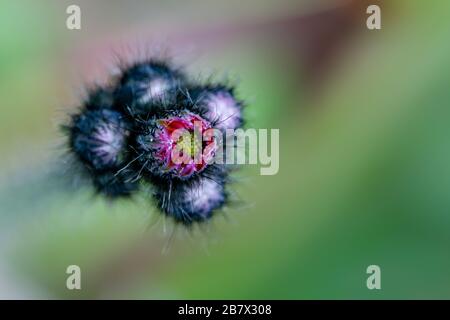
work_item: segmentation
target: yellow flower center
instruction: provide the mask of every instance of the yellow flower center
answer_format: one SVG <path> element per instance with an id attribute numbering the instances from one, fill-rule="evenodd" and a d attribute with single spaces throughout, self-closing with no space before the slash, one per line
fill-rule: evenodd
<path id="1" fill-rule="evenodd" d="M 178 150 L 184 154 L 186 154 L 191 157 L 198 154 L 200 152 L 201 152 L 202 143 L 199 139 L 195 139 L 194 134 L 186 133 L 181 136 L 177 142 L 176 146 Z"/>

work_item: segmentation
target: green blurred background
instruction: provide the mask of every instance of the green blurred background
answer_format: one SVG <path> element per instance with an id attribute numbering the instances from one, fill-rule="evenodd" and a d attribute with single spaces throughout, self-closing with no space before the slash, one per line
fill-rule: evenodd
<path id="1" fill-rule="evenodd" d="M 450 41 L 450 2 L 443 0 L 340 1 L 272 0 L 226 1 L 23 1 L 1 0 L 0 5 L 0 298 L 273 299 L 311 299 L 450 298 Z M 133 201 L 110 203 L 92 196 L 92 189 L 70 187 L 70 175 L 61 174 L 65 168 L 57 159 L 62 152 L 63 139 L 57 127 L 82 97 L 82 87 L 108 76 L 114 61 L 111 51 L 126 58 L 140 52 L 166 52 L 195 76 L 229 77 L 238 83 L 238 93 L 251 104 L 246 111 L 249 128 L 280 128 L 280 172 L 274 176 L 260 176 L 258 166 L 247 166 L 234 176 L 237 182 L 230 187 L 236 203 L 210 223 L 187 231 L 161 219 L 145 191 Z M 367 4 L 380 4 L 382 11 L 382 30 L 366 30 Z M 66 28 L 66 6 L 78 3 L 82 12 L 82 29 L 71 31 Z M 66 268 L 73 263 L 82 269 L 82 290 L 66 290 Z M 381 290 L 366 289 L 366 267 L 373 264 L 381 266 Z"/>

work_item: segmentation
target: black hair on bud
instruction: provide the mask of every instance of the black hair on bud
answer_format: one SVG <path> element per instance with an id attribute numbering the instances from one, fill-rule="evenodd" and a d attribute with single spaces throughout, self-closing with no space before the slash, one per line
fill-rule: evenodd
<path id="1" fill-rule="evenodd" d="M 217 175 L 214 177 L 198 177 L 190 181 L 174 180 L 167 183 L 156 183 L 157 187 L 155 189 L 154 196 L 157 205 L 162 211 L 166 215 L 174 219 L 174 221 L 186 225 L 190 225 L 196 222 L 202 222 L 210 219 L 216 211 L 220 209 L 227 201 L 227 194 L 225 190 L 225 176 Z"/>
<path id="2" fill-rule="evenodd" d="M 97 87 L 89 92 L 88 96 L 84 104 L 84 108 L 91 110 L 112 109 L 114 104 L 113 95 L 113 89 L 109 87 Z"/>
<path id="3" fill-rule="evenodd" d="M 120 170 L 129 160 L 129 152 L 128 148 L 130 132 L 130 125 L 127 121 L 124 115 L 117 111 L 112 109 L 112 96 L 111 91 L 103 88 L 97 88 L 91 92 L 78 113 L 72 115 L 70 123 L 63 128 L 68 135 L 68 145 L 71 152 L 75 157 L 91 178 L 94 186 L 98 193 L 103 194 L 111 198 L 129 195 L 138 188 L 137 182 L 132 179 L 129 172 L 125 170 Z"/>
<path id="4" fill-rule="evenodd" d="M 115 173 L 111 171 L 105 171 L 105 172 L 96 174 L 93 179 L 93 184 L 98 193 L 102 194 L 109 198 L 127 197 L 132 195 L 136 191 L 138 190 L 138 184 L 131 175 L 124 172 Z"/>
<path id="5" fill-rule="evenodd" d="M 176 102 L 177 91 L 184 82 L 185 77 L 180 71 L 170 67 L 167 63 L 160 61 L 148 61 L 137 63 L 124 70 L 120 79 L 120 83 L 114 93 L 116 106 L 127 113 L 133 115 L 146 115 L 154 107 Z"/>
<path id="6" fill-rule="evenodd" d="M 127 126 L 121 114 L 115 111 L 104 109 L 98 110 L 87 110 L 73 117 L 73 121 L 70 134 L 70 145 L 72 149 L 83 162 L 88 166 L 99 171 L 116 168 L 123 162 L 126 155 L 126 142 L 128 134 Z"/>

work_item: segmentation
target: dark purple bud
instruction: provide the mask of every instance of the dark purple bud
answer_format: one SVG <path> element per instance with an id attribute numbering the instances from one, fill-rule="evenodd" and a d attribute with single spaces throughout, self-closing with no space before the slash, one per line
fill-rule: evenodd
<path id="1" fill-rule="evenodd" d="M 242 119 L 242 103 L 236 99 L 233 93 L 233 90 L 222 86 L 211 87 L 197 88 L 192 91 L 193 99 L 197 105 L 204 110 L 204 116 L 213 123 L 214 127 L 221 130 L 231 129 L 235 129 L 241 126 L 243 122 Z"/>
<path id="2" fill-rule="evenodd" d="M 74 153 L 88 166 L 96 170 L 104 170 L 116 168 L 123 162 L 125 155 L 126 142 L 129 132 L 121 114 L 111 110 L 104 109 L 102 110 L 87 110 L 73 117 L 73 121 L 70 127 L 70 145 Z"/>
<path id="3" fill-rule="evenodd" d="M 135 64 L 124 72 L 120 80 L 120 85 L 115 92 L 115 102 L 117 107 L 132 115 L 145 115 L 152 110 L 152 107 L 164 104 L 175 102 L 178 89 L 183 82 L 184 76 L 178 71 L 170 67 L 166 63 L 160 62 L 145 62 Z"/>
<path id="4" fill-rule="evenodd" d="M 158 188 L 154 194 L 157 204 L 166 215 L 171 217 L 176 221 L 188 225 L 194 222 L 201 222 L 210 219 L 215 211 L 219 209 L 225 204 L 227 196 L 224 187 L 225 184 L 223 179 L 218 177 L 213 178 L 202 177 L 189 182 L 182 181 L 169 183 L 168 185 L 163 185 Z"/>

